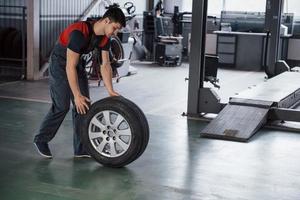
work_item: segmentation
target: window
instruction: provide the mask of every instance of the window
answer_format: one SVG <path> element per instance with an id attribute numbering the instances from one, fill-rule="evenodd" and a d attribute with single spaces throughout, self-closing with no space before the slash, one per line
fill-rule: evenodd
<path id="1" fill-rule="evenodd" d="M 252 1 L 246 0 L 225 0 L 225 10 L 228 11 L 240 11 L 257 12 L 265 12 L 266 6 L 266 0 L 250 0 Z"/>
<path id="2" fill-rule="evenodd" d="M 221 11 L 223 6 L 223 0 L 208 0 L 208 15 L 213 15 L 220 16 Z M 191 12 L 192 10 L 192 6 L 193 0 L 182 0 L 182 9 L 181 11 Z"/>

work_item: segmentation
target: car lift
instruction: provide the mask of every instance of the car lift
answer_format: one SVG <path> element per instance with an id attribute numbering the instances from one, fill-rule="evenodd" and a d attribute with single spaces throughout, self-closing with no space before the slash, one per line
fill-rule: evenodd
<path id="1" fill-rule="evenodd" d="M 200 135 L 206 137 L 245 142 L 252 136 L 262 127 L 273 122 L 281 121 L 282 122 L 287 121 L 300 122 L 300 110 L 293 109 L 300 103 L 300 73 L 291 71 L 287 64 L 283 61 L 278 59 L 278 50 L 280 35 L 280 28 L 283 0 L 267 0 L 266 11 L 266 26 L 267 36 L 271 37 L 269 43 L 269 54 L 266 69 L 266 73 L 269 79 L 265 82 L 252 89 L 243 92 L 236 96 L 229 98 L 228 104 L 224 104 L 220 103 L 220 99 L 213 89 L 204 87 L 205 62 L 204 64 L 207 9 L 207 8 L 208 0 L 193 0 L 193 11 L 198 11 L 192 13 L 192 27 L 189 80 L 187 117 L 203 118 L 203 114 L 210 113 L 219 114 L 201 131 Z"/>

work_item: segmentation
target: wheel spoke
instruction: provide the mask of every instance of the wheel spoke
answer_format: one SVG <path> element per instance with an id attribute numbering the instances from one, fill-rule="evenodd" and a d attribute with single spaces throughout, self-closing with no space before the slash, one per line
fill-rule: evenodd
<path id="1" fill-rule="evenodd" d="M 98 113 L 94 116 L 90 122 L 89 127 L 88 133 L 90 142 L 96 151 L 103 156 L 110 157 L 117 157 L 121 155 L 127 151 L 131 144 L 132 134 L 131 129 L 127 121 L 120 113 L 110 110 L 105 110 Z"/>
<path id="2" fill-rule="evenodd" d="M 110 118 L 110 112 L 108 111 L 103 111 L 103 115 L 105 120 L 106 125 L 111 125 Z"/>
<path id="3" fill-rule="evenodd" d="M 98 151 L 102 153 L 104 148 L 107 143 L 104 139 L 100 144 L 100 145 L 96 147 Z"/>
<path id="4" fill-rule="evenodd" d="M 117 135 L 122 136 L 131 136 L 131 132 L 129 128 L 122 130 L 118 130 L 117 133 Z"/>
<path id="5" fill-rule="evenodd" d="M 111 141 L 110 143 L 109 141 L 110 147 L 110 154 L 112 157 L 116 156 L 117 152 L 116 151 L 115 142 Z"/>
<path id="6" fill-rule="evenodd" d="M 95 117 L 93 117 L 91 121 L 92 124 L 98 127 L 103 131 L 105 128 L 105 126 Z"/>
<path id="7" fill-rule="evenodd" d="M 114 127 L 117 128 L 118 128 L 120 124 L 124 121 L 124 118 L 120 115 L 118 115 L 117 118 L 113 124 Z"/>
<path id="8" fill-rule="evenodd" d="M 100 138 L 98 137 L 104 138 L 104 136 L 102 132 L 100 131 L 101 132 L 97 132 L 89 131 L 89 138 L 92 140 L 96 138 Z"/>
<path id="9" fill-rule="evenodd" d="M 116 138 L 116 143 L 120 146 L 121 146 L 124 151 L 126 151 L 128 149 L 129 145 L 127 144 L 119 138 Z"/>

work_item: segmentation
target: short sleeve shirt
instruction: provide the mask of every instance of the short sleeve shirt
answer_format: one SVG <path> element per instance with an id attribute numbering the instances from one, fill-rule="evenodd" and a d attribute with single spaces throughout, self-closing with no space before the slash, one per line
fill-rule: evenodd
<path id="1" fill-rule="evenodd" d="M 70 49 L 75 52 L 79 54 L 85 54 L 91 51 L 96 48 L 100 50 L 109 51 L 110 46 L 110 42 L 109 38 L 104 35 L 96 36 L 98 35 L 93 34 L 92 23 L 88 22 L 86 22 L 80 21 L 82 22 L 77 22 L 73 24 L 72 24 L 68 27 L 61 33 L 59 38 L 59 42 L 62 46 Z"/>

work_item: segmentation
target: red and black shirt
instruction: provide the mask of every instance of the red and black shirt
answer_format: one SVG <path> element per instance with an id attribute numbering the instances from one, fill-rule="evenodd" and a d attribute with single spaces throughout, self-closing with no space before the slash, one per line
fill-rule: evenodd
<path id="1" fill-rule="evenodd" d="M 77 53 L 82 54 L 86 54 L 93 50 L 94 48 L 98 48 L 100 50 L 109 51 L 110 45 L 110 39 L 104 35 L 102 35 L 98 36 L 94 34 L 93 29 L 93 22 L 80 21 L 72 24 L 65 29 L 60 35 L 59 38 L 59 44 L 64 47 L 68 48 Z"/>

